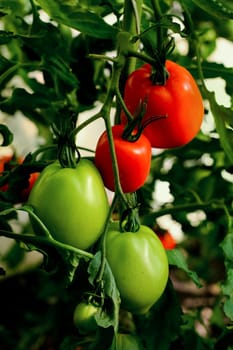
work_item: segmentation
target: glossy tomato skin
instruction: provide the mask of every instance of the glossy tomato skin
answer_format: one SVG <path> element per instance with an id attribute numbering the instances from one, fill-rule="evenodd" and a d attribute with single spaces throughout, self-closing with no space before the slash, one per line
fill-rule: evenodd
<path id="1" fill-rule="evenodd" d="M 146 313 L 162 294 L 166 286 L 168 278 L 168 262 L 166 253 L 160 240 L 148 226 L 141 225 L 139 231 L 135 232 L 119 232 L 119 222 L 113 222 L 110 225 L 106 238 L 106 249 L 107 259 L 115 278 L 116 284 L 119 290 L 121 299 L 121 307 L 135 314 L 142 314 Z"/>
<path id="2" fill-rule="evenodd" d="M 152 68 L 149 64 L 144 64 L 143 66 L 131 73 L 126 82 L 124 93 L 124 100 L 131 114 L 134 114 L 138 107 L 140 101 L 146 101 L 147 107 L 144 118 L 144 122 L 152 117 L 165 117 L 152 122 L 144 128 L 144 133 L 151 142 L 152 147 L 159 148 L 174 148 L 182 146 L 188 143 L 196 136 L 200 129 L 204 114 L 203 100 L 197 85 L 194 79 L 188 70 L 172 61 L 167 60 L 165 65 L 169 75 L 165 85 L 154 85 L 151 78 Z M 122 121 L 126 122 L 125 114 L 122 114 Z"/>
<path id="3" fill-rule="evenodd" d="M 123 125 L 116 125 L 112 127 L 112 131 L 118 165 L 120 180 L 123 192 L 127 193 L 136 191 L 144 184 L 149 174 L 151 162 L 151 146 L 149 140 L 142 134 L 137 141 L 131 142 L 122 138 L 124 127 Z M 115 190 L 113 170 L 109 144 L 106 131 L 104 131 L 97 143 L 95 157 L 95 163 L 101 174 L 105 185 L 109 190 L 113 191 Z"/>
<path id="4" fill-rule="evenodd" d="M 54 239 L 81 249 L 88 249 L 97 241 L 101 234 L 107 217 L 109 207 L 105 189 L 100 174 L 92 162 L 86 159 L 81 159 L 75 168 L 62 168 L 58 162 L 53 163 L 45 168 L 41 173 L 33 187 L 28 200 L 28 204 L 32 206 L 37 215 L 47 227 Z M 34 226 L 35 233 L 39 228 Z"/>

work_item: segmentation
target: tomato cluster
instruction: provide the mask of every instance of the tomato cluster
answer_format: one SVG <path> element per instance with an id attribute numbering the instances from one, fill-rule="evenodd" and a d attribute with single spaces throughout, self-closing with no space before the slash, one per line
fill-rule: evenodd
<path id="1" fill-rule="evenodd" d="M 165 66 L 168 75 L 164 84 L 159 84 L 153 80 L 153 69 L 151 65 L 145 64 L 131 73 L 126 81 L 124 91 L 124 102 L 129 111 L 134 118 L 138 118 L 137 114 L 142 104 L 145 104 L 145 110 L 137 132 L 140 133 L 143 129 L 143 134 L 135 141 L 124 139 L 123 134 L 125 128 L 129 123 L 124 111 L 121 115 L 121 125 L 116 125 L 112 127 L 112 132 L 118 166 L 120 180 L 122 189 L 124 193 L 137 191 L 145 182 L 149 174 L 150 168 L 151 148 L 161 148 L 166 149 L 180 147 L 188 143 L 196 136 L 200 129 L 203 120 L 204 112 L 204 108 L 201 94 L 194 79 L 188 70 L 172 61 L 167 60 Z M 104 183 L 107 188 L 113 191 L 115 190 L 115 181 L 108 137 L 106 130 L 100 137 L 97 143 L 95 157 L 95 163 L 103 178 Z"/>
<path id="2" fill-rule="evenodd" d="M 166 60 L 166 68 L 168 76 L 164 84 L 156 84 L 153 80 L 153 71 L 150 65 L 146 64 L 133 72 L 128 78 L 125 85 L 124 100 L 129 112 L 136 118 L 139 107 L 142 102 L 146 105 L 145 114 L 141 115 L 140 124 L 134 124 L 122 113 L 122 124 L 111 126 L 111 132 L 104 131 L 97 142 L 94 163 L 87 159 L 81 158 L 74 168 L 64 167 L 57 161 L 49 165 L 41 172 L 30 193 L 28 204 L 32 206 L 35 213 L 48 229 L 54 239 L 64 243 L 84 250 L 92 248 L 99 239 L 103 232 L 109 212 L 109 205 L 105 187 L 112 191 L 122 190 L 121 194 L 135 192 L 144 185 L 150 172 L 152 147 L 169 148 L 180 147 L 191 141 L 197 134 L 200 128 L 203 117 L 203 105 L 201 95 L 193 78 L 187 70 L 173 62 Z M 162 295 L 167 285 L 169 270 L 166 249 L 172 249 L 177 245 L 168 231 L 163 235 L 157 234 L 149 227 L 140 224 L 137 230 L 126 229 L 121 226 L 122 221 L 110 221 L 107 229 L 105 242 L 106 248 L 106 259 L 112 271 L 120 296 L 122 308 L 134 314 L 146 314 Z M 97 328 L 96 316 L 100 310 L 98 306 L 81 301 L 74 309 L 73 320 L 80 333 L 95 332 Z M 32 223 L 35 233 L 40 233 L 41 228 L 32 218 Z"/>

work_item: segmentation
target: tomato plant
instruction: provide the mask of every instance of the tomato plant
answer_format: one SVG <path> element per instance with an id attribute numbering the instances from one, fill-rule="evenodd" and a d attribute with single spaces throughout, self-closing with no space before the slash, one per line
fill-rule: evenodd
<path id="1" fill-rule="evenodd" d="M 116 125 L 112 127 L 113 140 L 115 148 L 120 180 L 123 192 L 134 192 L 143 186 L 149 174 L 151 161 L 151 147 L 150 143 L 146 137 L 142 134 L 136 141 L 130 141 L 123 138 L 124 126 L 122 125 Z M 97 142 L 95 157 L 95 163 L 101 174 L 105 185 L 109 190 L 114 191 L 115 189 L 115 180 L 109 142 L 107 133 L 105 130 Z"/>
<path id="2" fill-rule="evenodd" d="M 232 169 L 233 165 L 232 120 L 233 73 L 232 69 L 233 9 L 231 0 L 208 0 L 147 1 L 137 0 L 77 1 L 35 0 L 13 1 L 0 0 L 0 153 L 5 154 L 10 150 L 14 158 L 0 160 L 0 336 L 2 349 L 117 350 L 128 348 L 132 350 L 197 349 L 232 349 L 233 296 L 232 292 L 233 210 Z M 95 312 L 95 305 L 82 303 L 88 295 L 102 307 Z M 179 245 L 172 241 L 169 232 L 177 232 Z M 41 173 L 30 190 L 35 171 Z M 157 229 L 166 226 L 163 237 Z M 14 155 L 25 155 L 23 163 Z"/>
<path id="3" fill-rule="evenodd" d="M 144 133 L 151 142 L 152 147 L 161 148 L 173 148 L 182 146 L 188 143 L 196 136 L 200 129 L 204 114 L 204 110 L 202 98 L 196 82 L 189 72 L 182 66 L 168 59 L 165 66 L 168 73 L 168 76 L 164 85 L 153 82 L 152 73 L 152 65 L 145 64 L 136 70 L 127 78 L 124 91 L 124 101 L 129 111 L 134 115 L 141 102 L 146 102 L 146 109 L 144 117 L 144 123 L 156 116 L 158 118 L 145 127 Z"/>
<path id="4" fill-rule="evenodd" d="M 88 249 L 94 244 L 101 235 L 108 212 L 108 201 L 101 177 L 93 164 L 89 160 L 81 159 L 75 168 L 62 168 L 58 162 L 48 165 L 42 172 L 33 187 L 29 197 L 28 202 L 33 208 L 36 214 L 42 220 L 49 230 L 52 236 L 59 241 L 69 244 L 81 249 Z M 35 233 L 39 229 L 35 226 Z"/>
<path id="5" fill-rule="evenodd" d="M 81 333 L 92 333 L 97 330 L 97 323 L 95 319 L 95 316 L 100 309 L 98 306 L 93 304 L 94 303 L 89 303 L 85 301 L 83 301 L 79 303 L 75 306 L 73 317 L 74 324 L 78 329 Z"/>
<path id="6" fill-rule="evenodd" d="M 108 231 L 106 239 L 107 259 L 113 272 L 121 298 L 122 307 L 136 314 L 141 314 L 146 313 L 162 294 L 166 286 L 168 277 L 168 263 L 165 251 L 159 239 L 149 227 L 141 225 L 137 232 L 121 232 L 119 228 L 119 222 L 113 222 Z"/>

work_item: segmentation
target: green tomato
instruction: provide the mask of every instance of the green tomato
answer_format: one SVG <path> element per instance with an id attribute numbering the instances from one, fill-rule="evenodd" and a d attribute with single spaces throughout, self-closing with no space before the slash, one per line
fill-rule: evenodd
<path id="1" fill-rule="evenodd" d="M 99 310 L 99 307 L 91 303 L 88 303 L 84 301 L 77 304 L 77 305 L 74 310 L 73 316 L 73 320 L 74 324 L 78 329 L 80 333 L 84 334 L 88 333 L 92 333 L 97 330 L 97 323 L 95 317 L 95 316 Z"/>
<path id="2" fill-rule="evenodd" d="M 167 284 L 169 270 L 167 256 L 164 248 L 160 240 L 148 226 L 141 225 L 137 232 L 120 232 L 118 222 L 113 222 L 110 225 L 106 238 L 106 256 L 114 276 L 121 298 L 121 307 L 135 314 L 145 314 L 151 307 L 161 296 Z"/>
<path id="3" fill-rule="evenodd" d="M 97 241 L 101 234 L 107 217 L 109 206 L 105 189 L 100 174 L 92 162 L 86 159 L 81 159 L 75 168 L 62 168 L 58 162 L 53 163 L 45 168 L 40 175 L 34 185 L 29 197 L 28 202 L 34 209 L 35 213 L 47 227 L 54 239 L 81 249 L 88 249 Z M 32 219 L 32 225 L 36 234 L 41 232 L 38 227 Z"/>

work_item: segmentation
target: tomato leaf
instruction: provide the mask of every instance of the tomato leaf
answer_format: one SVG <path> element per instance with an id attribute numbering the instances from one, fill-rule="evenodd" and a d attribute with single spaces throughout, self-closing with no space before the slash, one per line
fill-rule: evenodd
<path id="1" fill-rule="evenodd" d="M 222 287 L 223 294 L 227 297 L 224 303 L 224 311 L 227 317 L 229 317 L 232 321 L 233 319 L 233 296 L 232 292 L 233 278 L 233 270 L 232 266 L 233 262 L 233 225 L 231 224 L 230 230 L 220 245 L 223 250 L 225 258 L 226 276 L 226 278 L 224 282 L 221 287 Z"/>
<path id="2" fill-rule="evenodd" d="M 17 34 L 16 36 L 14 33 L 7 31 L 0 30 L 0 45 L 8 44 L 13 38 L 17 38 Z"/>
<path id="3" fill-rule="evenodd" d="M 118 320 L 119 307 L 120 303 L 120 298 L 118 290 L 116 286 L 115 280 L 111 270 L 107 261 L 107 260 L 104 261 L 105 267 L 103 275 L 102 283 L 104 296 L 106 298 L 108 307 L 111 312 L 107 314 L 111 316 L 110 317 L 102 319 L 100 314 L 97 320 L 100 326 L 106 328 L 112 325 L 116 331 L 117 330 Z M 102 262 L 101 257 L 101 253 L 102 252 L 98 251 L 93 258 L 90 263 L 88 268 L 89 278 L 89 282 L 93 285 L 95 285 L 95 281 L 99 273 L 100 267 Z"/>
<path id="4" fill-rule="evenodd" d="M 187 265 L 185 258 L 181 251 L 176 248 L 175 249 L 169 250 L 166 251 L 168 257 L 169 265 L 171 265 L 175 266 L 180 269 L 181 269 L 187 273 L 188 275 L 196 285 L 197 287 L 201 288 L 202 286 L 198 276 L 197 276 L 196 272 L 190 270 L 188 266 Z"/>
<path id="5" fill-rule="evenodd" d="M 83 8 L 79 4 L 73 7 L 73 3 L 68 1 L 65 2 L 52 0 L 37 0 L 40 6 L 49 14 L 51 18 L 59 23 L 65 24 L 70 27 L 97 38 L 110 38 L 116 35 L 117 31 L 114 27 L 109 25 L 99 16 L 95 13 L 93 13 Z"/>
<path id="6" fill-rule="evenodd" d="M 215 122 L 216 126 L 216 129 L 220 138 L 220 142 L 222 147 L 230 161 L 232 165 L 233 163 L 233 150 L 232 133 L 232 129 L 231 129 L 226 126 L 230 125 L 233 126 L 232 110 L 221 105 L 220 105 L 216 102 L 215 95 L 214 93 L 209 91 L 205 88 L 205 96 L 207 97 L 210 104 L 211 111 L 214 117 Z"/>
<path id="7" fill-rule="evenodd" d="M 0 230 L 0 236 L 3 235 L 9 238 L 14 239 L 19 242 L 23 243 L 24 250 L 33 251 L 38 251 L 42 253 L 44 257 L 44 262 L 43 266 L 45 270 L 56 273 L 64 275 L 63 282 L 66 285 L 70 284 L 74 279 L 76 270 L 79 264 L 80 258 L 89 259 L 93 257 L 92 254 L 81 250 L 60 242 L 53 239 L 48 230 L 38 217 L 34 214 L 31 207 L 25 205 L 24 207 L 18 208 L 11 208 L 0 212 L 0 216 L 4 216 L 12 212 L 23 211 L 34 217 L 32 218 L 37 221 L 37 223 L 43 231 L 44 235 L 24 234 L 19 234 L 5 230 Z M 56 261 L 56 264 L 53 263 Z"/>
<path id="8" fill-rule="evenodd" d="M 219 0 L 207 0 L 209 1 L 203 0 L 193 0 L 193 1 L 195 4 L 206 12 L 215 17 L 225 19 L 233 19 L 233 11 L 230 7 L 225 4 L 225 1 Z"/>
<path id="9" fill-rule="evenodd" d="M 2 124 L 0 124 L 0 133 L 2 137 L 1 144 L 1 146 L 7 146 L 11 144 L 13 140 L 13 134 L 6 125 Z"/>
<path id="10" fill-rule="evenodd" d="M 165 291 L 160 299 L 154 305 L 150 311 L 149 315 L 143 316 L 134 316 L 139 334 L 142 339 L 144 344 L 146 345 L 145 349 L 154 349 L 165 350 L 170 349 L 171 344 L 176 338 L 178 334 L 181 321 L 181 317 L 182 313 L 177 297 L 176 293 L 174 289 L 171 281 L 169 280 Z M 169 318 L 163 317 L 160 315 L 168 315 L 169 313 Z"/>
<path id="11" fill-rule="evenodd" d="M 205 79 L 218 78 L 222 78 L 226 83 L 226 91 L 229 95 L 230 97 L 233 93 L 233 68 L 231 67 L 226 67 L 222 64 L 215 62 L 213 62 L 203 61 L 202 66 L 203 74 L 205 78 Z M 196 75 L 196 69 L 191 63 L 188 67 L 189 71 L 194 75 Z"/>

